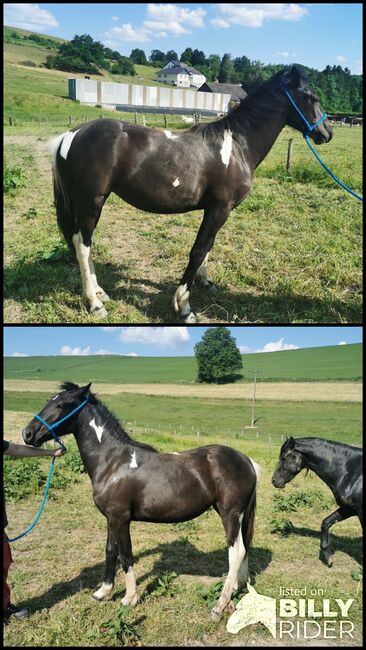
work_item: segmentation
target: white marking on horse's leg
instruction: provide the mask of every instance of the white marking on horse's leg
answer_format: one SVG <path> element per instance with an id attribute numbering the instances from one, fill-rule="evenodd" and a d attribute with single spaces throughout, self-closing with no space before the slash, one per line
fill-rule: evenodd
<path id="1" fill-rule="evenodd" d="M 135 450 L 132 454 L 131 452 L 131 462 L 129 466 L 131 468 L 136 468 L 138 467 L 136 458 L 136 454 Z"/>
<path id="2" fill-rule="evenodd" d="M 189 295 L 190 293 L 187 287 L 187 283 L 179 286 L 176 291 L 174 295 L 173 301 L 173 305 L 174 309 L 178 316 L 182 317 L 186 323 L 191 323 L 196 321 L 195 317 L 191 309 L 189 302 Z"/>
<path id="3" fill-rule="evenodd" d="M 92 594 L 92 597 L 96 600 L 110 600 L 112 597 L 114 589 L 114 584 L 110 583 L 105 583 L 104 581 L 101 586 L 97 591 Z"/>
<path id="4" fill-rule="evenodd" d="M 174 187 L 178 187 L 180 184 L 179 178 L 178 176 L 172 184 Z"/>
<path id="5" fill-rule="evenodd" d="M 98 439 L 99 443 L 101 443 L 101 440 L 104 429 L 103 426 L 98 426 L 96 423 L 94 418 L 90 421 L 89 426 L 90 426 L 94 429 Z"/>
<path id="6" fill-rule="evenodd" d="M 129 606 L 134 607 L 138 601 L 139 597 L 136 588 L 136 581 L 134 571 L 131 565 L 128 570 L 125 574 L 126 582 L 126 593 L 124 597 L 121 601 L 121 604 Z"/>
<path id="7" fill-rule="evenodd" d="M 172 133 L 171 131 L 167 130 L 163 130 L 164 133 L 168 139 L 177 139 L 179 136 Z"/>
<path id="8" fill-rule="evenodd" d="M 98 316 L 105 317 L 107 313 L 103 306 L 102 302 L 97 298 L 94 286 L 92 282 L 89 264 L 90 247 L 84 245 L 81 233 L 80 231 L 72 236 L 72 240 L 75 248 L 76 254 L 79 264 L 81 274 L 83 291 L 83 299 L 90 313 L 96 312 Z"/>
<path id="9" fill-rule="evenodd" d="M 229 130 L 225 129 L 224 133 L 224 137 L 222 146 L 220 150 L 221 159 L 224 165 L 227 167 L 230 161 L 231 154 L 232 150 L 232 134 L 231 130 Z"/>
<path id="10" fill-rule="evenodd" d="M 72 142 L 75 136 L 78 132 L 78 130 L 73 132 L 69 131 L 65 133 L 60 150 L 60 155 L 66 160 Z"/>
<path id="11" fill-rule="evenodd" d="M 92 258 L 91 250 L 90 252 L 89 259 L 89 268 L 91 276 L 91 280 L 93 284 L 96 294 L 100 294 L 99 298 L 104 301 L 108 301 L 110 299 L 108 295 L 104 290 L 98 283 Z"/>
<path id="12" fill-rule="evenodd" d="M 243 512 L 239 518 L 239 531 L 236 539 L 233 545 L 229 547 L 229 571 L 221 594 L 219 599 L 211 612 L 211 618 L 216 621 L 221 615 L 225 607 L 229 604 L 233 590 L 237 588 L 239 571 L 246 554 L 246 550 L 243 541 L 241 526 L 243 518 Z"/>

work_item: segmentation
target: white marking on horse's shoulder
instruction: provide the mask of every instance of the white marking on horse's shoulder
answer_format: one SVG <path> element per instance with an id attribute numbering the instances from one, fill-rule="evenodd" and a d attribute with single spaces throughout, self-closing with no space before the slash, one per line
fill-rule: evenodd
<path id="1" fill-rule="evenodd" d="M 136 459 L 136 454 L 135 450 L 132 454 L 131 452 L 131 462 L 129 466 L 131 468 L 136 468 L 138 467 Z"/>
<path id="2" fill-rule="evenodd" d="M 90 426 L 94 429 L 98 439 L 99 443 L 101 443 L 101 440 L 104 429 L 103 426 L 98 426 L 96 423 L 94 418 L 89 422 L 89 426 Z"/>
<path id="3" fill-rule="evenodd" d="M 60 150 L 60 155 L 66 160 L 73 139 L 78 132 L 78 130 L 76 131 L 70 131 L 66 133 L 62 141 L 62 144 Z"/>
<path id="4" fill-rule="evenodd" d="M 58 398 L 59 396 L 59 394 L 56 395 L 56 396 L 51 399 L 54 400 Z"/>
<path id="5" fill-rule="evenodd" d="M 225 129 L 224 134 L 223 143 L 221 149 L 220 148 L 220 153 L 223 164 L 227 167 L 230 161 L 231 154 L 232 150 L 232 131 L 229 129 Z"/>
<path id="6" fill-rule="evenodd" d="M 163 130 L 164 133 L 168 139 L 177 139 L 178 137 L 179 136 L 172 133 L 172 132 L 167 130 Z"/>
<path id="7" fill-rule="evenodd" d="M 180 455 L 180 453 L 178 452 L 167 452 L 167 453 L 176 455 Z"/>
<path id="8" fill-rule="evenodd" d="M 180 185 L 179 177 L 177 177 L 173 183 L 172 183 L 174 187 L 176 187 Z"/>

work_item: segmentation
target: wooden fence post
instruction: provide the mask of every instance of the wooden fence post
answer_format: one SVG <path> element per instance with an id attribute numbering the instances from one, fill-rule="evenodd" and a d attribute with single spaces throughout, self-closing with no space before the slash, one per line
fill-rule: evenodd
<path id="1" fill-rule="evenodd" d="M 70 115 L 68 118 L 68 123 L 70 127 L 72 122 L 72 118 Z"/>
<path id="2" fill-rule="evenodd" d="M 12 118 L 13 117 L 9 116 L 9 125 L 12 126 L 13 125 Z"/>
<path id="3" fill-rule="evenodd" d="M 144 113 L 142 116 L 142 123 L 145 128 L 146 126 L 146 119 Z"/>
<path id="4" fill-rule="evenodd" d="M 167 126 L 167 116 L 165 112 L 164 113 L 164 124 L 166 128 Z"/>
<path id="5" fill-rule="evenodd" d="M 137 124 L 137 113 L 135 110 L 134 115 L 135 124 Z"/>
<path id="6" fill-rule="evenodd" d="M 287 172 L 290 168 L 292 161 L 293 140 L 293 138 L 290 138 L 288 144 L 287 160 L 286 167 Z"/>

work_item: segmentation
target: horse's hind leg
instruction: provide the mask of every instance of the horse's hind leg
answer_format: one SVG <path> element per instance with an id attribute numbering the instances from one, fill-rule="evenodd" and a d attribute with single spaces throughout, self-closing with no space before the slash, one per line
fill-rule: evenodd
<path id="1" fill-rule="evenodd" d="M 216 206 L 205 210 L 203 220 L 200 227 L 194 244 L 190 252 L 190 258 L 187 268 L 175 293 L 173 300 L 173 307 L 178 317 L 183 319 L 185 323 L 193 323 L 196 319 L 194 314 L 191 310 L 189 299 L 190 291 L 195 277 L 198 271 L 200 276 L 207 279 L 207 268 L 205 271 L 207 260 L 207 256 L 213 245 L 217 232 L 224 225 L 229 215 L 231 209 L 227 206 Z"/>
<path id="2" fill-rule="evenodd" d="M 201 265 L 198 269 L 195 278 L 194 282 L 200 285 L 207 290 L 212 291 L 216 291 L 217 287 L 208 277 L 208 263 L 209 251 L 205 257 Z"/>
<path id="3" fill-rule="evenodd" d="M 319 557 L 328 567 L 332 567 L 333 561 L 332 557 L 333 552 L 330 547 L 329 542 L 329 528 L 333 525 L 338 522 L 346 519 L 350 517 L 356 513 L 350 511 L 343 507 L 341 507 L 323 520 L 321 527 L 321 535 L 320 552 Z"/>
<path id="4" fill-rule="evenodd" d="M 112 536 L 108 524 L 108 533 L 106 547 L 106 563 L 104 580 L 100 588 L 92 594 L 93 599 L 99 601 L 111 599 L 113 594 L 116 566 L 118 555 L 118 547 Z"/>
<path id="5" fill-rule="evenodd" d="M 211 611 L 211 616 L 212 620 L 218 620 L 221 616 L 225 608 L 230 602 L 231 597 L 233 590 L 237 588 L 240 578 L 240 573 L 243 563 L 245 569 L 245 563 L 246 551 L 243 540 L 242 529 L 242 525 L 243 514 L 231 513 L 225 518 L 221 513 L 229 546 L 229 570 L 219 599 Z"/>

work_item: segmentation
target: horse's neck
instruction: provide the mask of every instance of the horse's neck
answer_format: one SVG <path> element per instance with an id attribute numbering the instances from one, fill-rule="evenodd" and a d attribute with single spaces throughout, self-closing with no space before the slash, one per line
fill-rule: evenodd
<path id="1" fill-rule="evenodd" d="M 74 432 L 80 455 L 83 461 L 85 468 L 91 479 L 95 476 L 98 468 L 101 464 L 101 455 L 103 458 L 103 463 L 107 457 L 114 458 L 114 453 L 108 454 L 118 446 L 121 448 L 130 441 L 129 435 L 121 433 L 121 439 L 117 441 L 110 433 L 107 425 L 103 420 L 103 416 L 98 405 L 89 404 L 79 416 Z"/>
<path id="2" fill-rule="evenodd" d="M 260 164 L 270 151 L 273 145 L 286 123 L 286 106 L 281 104 L 271 113 L 260 118 L 251 114 L 250 110 L 248 111 L 243 110 L 243 117 L 244 129 L 239 127 L 236 137 L 237 142 L 241 147 L 246 160 L 250 159 L 250 163 L 253 171 Z M 240 112 L 237 117 L 240 121 Z M 239 106 L 237 111 L 241 110 Z"/>
<path id="3" fill-rule="evenodd" d="M 305 459 L 305 466 L 307 467 L 315 473 L 331 488 L 334 484 L 334 479 L 336 478 L 337 468 L 335 462 L 336 450 L 325 441 L 318 440 L 313 446 L 306 443 L 299 444 L 299 449 L 302 453 Z"/>

